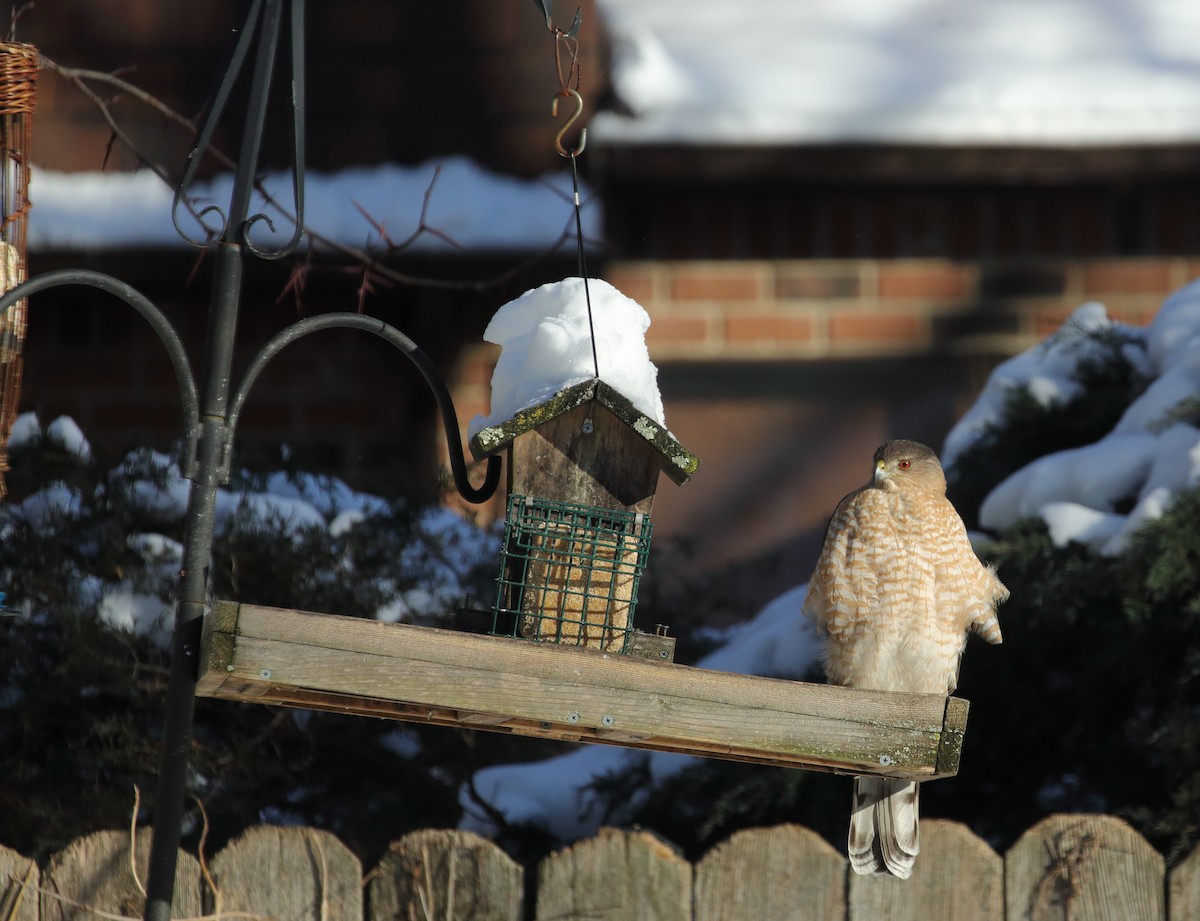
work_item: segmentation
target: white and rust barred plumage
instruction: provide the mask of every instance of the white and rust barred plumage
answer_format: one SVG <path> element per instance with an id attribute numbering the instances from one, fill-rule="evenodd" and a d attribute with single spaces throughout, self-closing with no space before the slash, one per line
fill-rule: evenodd
<path id="1" fill-rule="evenodd" d="M 1002 641 L 995 608 L 1009 595 L 992 568 L 982 565 L 972 548 L 964 524 L 946 496 L 946 478 L 934 451 L 914 441 L 891 441 L 876 450 L 871 482 L 843 498 L 832 516 L 803 610 L 814 620 L 823 639 L 825 668 L 829 682 L 856 688 L 949 695 L 956 688 L 961 656 L 970 630 L 994 645 Z M 888 874 L 908 878 L 919 849 L 918 785 L 910 781 L 856 777 L 849 840 L 849 857 L 856 872 Z"/>

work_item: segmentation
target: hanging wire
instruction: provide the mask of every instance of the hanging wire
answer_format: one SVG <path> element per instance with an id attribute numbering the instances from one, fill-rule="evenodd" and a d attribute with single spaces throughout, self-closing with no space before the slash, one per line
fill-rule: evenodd
<path id="1" fill-rule="evenodd" d="M 554 57 L 556 73 L 561 93 L 565 94 L 570 87 L 578 90 L 580 83 L 580 73 L 578 61 L 579 46 L 578 33 L 581 25 L 582 9 L 577 8 L 571 25 L 565 30 L 556 26 L 553 21 L 550 0 L 536 0 L 543 10 L 547 30 L 554 38 Z M 562 49 L 565 44 L 570 60 L 566 75 L 564 76 L 562 64 Z"/>
<path id="2" fill-rule="evenodd" d="M 583 281 L 594 370 L 596 379 L 600 377 L 592 307 L 590 297 L 582 223 L 577 163 L 578 150 L 569 152 L 572 171 L 573 201 L 576 228 L 578 272 Z"/>
<path id="3" fill-rule="evenodd" d="M 537 0 L 544 13 L 547 29 L 554 37 L 554 61 L 559 90 L 553 99 L 551 115 L 557 118 L 559 98 L 572 98 L 575 103 L 575 109 L 554 137 L 554 146 L 559 155 L 570 160 L 571 166 L 577 249 L 578 274 L 583 282 L 595 379 L 600 377 L 596 340 L 587 269 L 582 225 L 577 158 L 585 150 L 587 138 L 586 128 L 582 129 L 577 146 L 569 149 L 564 146 L 563 138 L 572 125 L 582 116 L 584 105 L 579 89 L 581 82 L 578 33 L 581 23 L 581 8 L 577 8 L 571 26 L 566 30 L 556 27 L 553 23 L 549 0 Z M 563 49 L 565 45 L 569 60 L 565 75 L 563 68 Z"/>
<path id="4" fill-rule="evenodd" d="M 600 378 L 595 332 L 588 279 L 582 223 L 577 158 L 586 146 L 586 128 L 581 132 L 578 146 L 572 149 L 565 148 L 562 141 L 567 130 L 583 113 L 583 100 L 581 94 L 575 89 L 569 88 L 562 91 L 561 95 L 573 98 L 576 104 L 576 109 L 555 136 L 554 145 L 559 155 L 570 160 L 572 177 L 573 201 L 576 231 L 578 272 L 583 281 L 595 378 Z M 555 96 L 552 107 L 552 115 L 557 115 L 559 95 Z"/>

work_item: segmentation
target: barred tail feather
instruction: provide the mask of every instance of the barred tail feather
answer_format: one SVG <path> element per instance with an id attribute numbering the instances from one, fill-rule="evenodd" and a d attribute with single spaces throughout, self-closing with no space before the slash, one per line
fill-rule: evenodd
<path id="1" fill-rule="evenodd" d="M 853 805 L 849 832 L 848 851 L 851 864 L 857 874 L 893 875 L 903 879 L 909 878 L 919 847 L 918 783 L 908 781 L 864 776 L 855 778 Z"/>
<path id="2" fill-rule="evenodd" d="M 976 618 L 970 627 L 988 644 L 998 645 L 1003 643 L 1001 631 L 997 616 L 994 610 L 988 610 L 983 616 Z"/>

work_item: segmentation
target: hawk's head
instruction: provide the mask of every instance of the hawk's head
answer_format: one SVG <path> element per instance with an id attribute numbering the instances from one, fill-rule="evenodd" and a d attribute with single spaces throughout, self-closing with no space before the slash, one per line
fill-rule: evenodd
<path id="1" fill-rule="evenodd" d="M 945 475 L 935 452 L 924 444 L 907 440 L 892 440 L 879 447 L 875 453 L 873 480 L 874 485 L 881 488 L 915 488 L 935 491 L 944 495 L 946 488 Z"/>

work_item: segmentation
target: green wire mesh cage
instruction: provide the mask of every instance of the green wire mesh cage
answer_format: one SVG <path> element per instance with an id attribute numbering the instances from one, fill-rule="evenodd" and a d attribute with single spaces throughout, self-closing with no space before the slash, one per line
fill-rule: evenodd
<path id="1" fill-rule="evenodd" d="M 623 653 L 629 648 L 639 583 L 647 561 L 652 528 L 649 515 L 514 495 L 509 496 L 492 632 L 496 634 Z"/>

